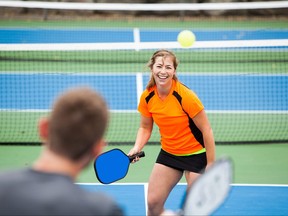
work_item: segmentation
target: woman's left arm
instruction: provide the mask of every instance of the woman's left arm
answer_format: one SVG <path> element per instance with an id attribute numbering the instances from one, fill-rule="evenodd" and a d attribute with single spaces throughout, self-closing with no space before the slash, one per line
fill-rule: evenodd
<path id="1" fill-rule="evenodd" d="M 204 109 L 198 113 L 193 119 L 193 120 L 195 124 L 199 129 L 202 132 L 204 144 L 206 149 L 207 159 L 207 167 L 209 167 L 215 160 L 215 142 L 212 127 L 211 129 L 210 123 L 206 114 L 205 110 Z"/>

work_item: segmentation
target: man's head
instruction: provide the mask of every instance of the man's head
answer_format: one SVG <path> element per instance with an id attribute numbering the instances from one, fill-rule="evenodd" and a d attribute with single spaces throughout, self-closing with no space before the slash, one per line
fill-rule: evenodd
<path id="1" fill-rule="evenodd" d="M 45 139 L 47 144 L 52 152 L 65 157 L 73 161 L 76 161 L 89 154 L 96 144 L 102 141 L 107 126 L 108 118 L 108 109 L 105 100 L 96 92 L 88 88 L 77 88 L 64 92 L 56 101 L 47 122 L 47 127 L 40 126 L 40 136 Z"/>

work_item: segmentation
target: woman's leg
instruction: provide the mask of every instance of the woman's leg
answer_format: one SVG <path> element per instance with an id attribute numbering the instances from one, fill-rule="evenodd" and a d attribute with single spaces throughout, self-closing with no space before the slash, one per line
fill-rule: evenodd
<path id="1" fill-rule="evenodd" d="M 156 163 L 153 168 L 149 181 L 148 190 L 148 216 L 159 216 L 163 211 L 165 202 L 174 186 L 179 182 L 183 174 L 181 171 Z"/>
<path id="2" fill-rule="evenodd" d="M 201 174 L 192 172 L 186 171 L 185 172 L 185 176 L 187 183 L 187 188 L 189 189 L 193 183 L 197 178 L 197 177 Z"/>

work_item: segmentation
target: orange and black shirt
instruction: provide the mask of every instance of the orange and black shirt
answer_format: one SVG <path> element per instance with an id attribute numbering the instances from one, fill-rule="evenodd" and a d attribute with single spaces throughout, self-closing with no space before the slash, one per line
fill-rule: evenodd
<path id="1" fill-rule="evenodd" d="M 168 96 L 163 100 L 160 99 L 155 86 L 147 90 L 147 89 L 142 93 L 138 109 L 141 114 L 146 117 L 152 117 L 154 121 L 158 126 L 161 137 L 161 145 L 163 150 L 174 155 L 189 155 L 205 151 L 202 133 L 197 127 L 193 121 L 193 119 L 204 107 L 202 103 L 195 93 L 187 87 L 178 81 L 173 80 L 172 87 Z"/>

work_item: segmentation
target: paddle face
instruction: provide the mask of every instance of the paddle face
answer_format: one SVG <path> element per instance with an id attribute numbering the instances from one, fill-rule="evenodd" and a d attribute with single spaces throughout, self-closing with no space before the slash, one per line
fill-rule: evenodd
<path id="1" fill-rule="evenodd" d="M 197 179 L 188 192 L 183 209 L 182 215 L 188 216 L 195 215 L 209 215 L 213 213 L 223 202 L 227 196 L 230 190 L 230 186 L 232 182 L 233 169 L 231 160 L 227 158 L 223 158 L 218 160 L 203 174 Z"/>
<path id="2" fill-rule="evenodd" d="M 104 184 L 109 184 L 121 179 L 125 177 L 127 173 L 129 168 L 130 162 L 132 162 L 135 157 L 143 157 L 145 156 L 144 152 L 140 152 L 140 153 L 131 157 L 128 157 L 122 150 L 118 149 L 112 149 L 112 150 L 105 152 L 97 157 L 94 163 L 94 168 L 96 176 L 99 181 Z"/>

